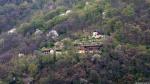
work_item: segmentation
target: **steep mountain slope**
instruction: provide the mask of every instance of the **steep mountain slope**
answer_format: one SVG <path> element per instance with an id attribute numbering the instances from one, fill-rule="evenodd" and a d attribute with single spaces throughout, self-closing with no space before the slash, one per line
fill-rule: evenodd
<path id="1" fill-rule="evenodd" d="M 101 84 L 131 84 L 139 82 L 143 82 L 146 83 L 150 81 L 150 42 L 150 4 L 148 0 L 82 0 L 39 0 L 35 1 L 25 0 L 18 0 L 21 2 L 15 2 L 8 0 L 4 1 L 2 6 L 7 6 L 3 4 L 16 3 L 14 4 L 19 5 L 26 1 L 28 3 L 27 5 L 31 12 L 23 18 L 22 14 L 15 17 L 17 18 L 20 17 L 24 19 L 20 19 L 18 23 L 10 26 L 15 26 L 17 27 L 7 32 L 1 34 L 0 39 L 0 83 L 20 84 L 28 82 L 35 84 Z M 98 53 L 92 53 L 88 52 L 83 54 L 79 54 L 74 43 L 80 44 L 80 42 L 88 43 L 92 44 L 93 43 L 93 38 L 91 38 L 91 34 L 94 30 L 100 33 L 104 39 L 94 39 L 98 43 L 102 43 L 102 47 L 98 51 Z M 58 49 L 62 44 L 63 48 L 56 51 L 51 51 L 49 52 L 55 54 L 43 55 L 43 50 L 52 49 Z M 14 19 L 16 14 L 10 14 Z M 6 22 L 0 21 L 4 23 L 3 25 L 7 24 L 7 20 Z M 7 15 L 6 11 L 3 15 Z M 19 10 L 24 11 L 24 8 Z M 26 12 L 26 5 L 25 10 Z M 6 19 L 5 17 L 2 18 Z"/>

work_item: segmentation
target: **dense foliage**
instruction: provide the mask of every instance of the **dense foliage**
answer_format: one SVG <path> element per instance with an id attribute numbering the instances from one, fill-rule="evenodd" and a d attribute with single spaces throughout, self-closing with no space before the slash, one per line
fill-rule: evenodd
<path id="1" fill-rule="evenodd" d="M 31 82 L 34 84 L 133 84 L 137 82 L 147 83 L 150 82 L 150 18 L 150 4 L 149 0 L 0 0 L 0 32 L 1 30 L 0 39 L 0 84 L 22 84 L 27 82 Z M 93 54 L 89 53 L 83 54 L 76 53 L 77 51 L 74 45 L 75 40 L 80 40 L 89 41 L 90 32 L 96 31 L 95 30 L 108 37 L 102 41 L 103 45 L 98 54 Z M 61 53 L 47 55 L 43 55 L 41 51 L 43 47 L 53 48 L 58 46 L 54 45 L 58 42 L 62 42 L 64 46 Z M 51 30 L 56 30 L 59 34 L 58 38 L 52 38 L 47 35 Z M 16 31 L 12 33 L 9 33 L 9 30 L 13 29 L 14 27 Z"/>

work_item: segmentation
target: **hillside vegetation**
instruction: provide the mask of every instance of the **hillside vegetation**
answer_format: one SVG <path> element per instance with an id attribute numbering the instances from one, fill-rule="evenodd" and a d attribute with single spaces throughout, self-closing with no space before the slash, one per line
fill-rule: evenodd
<path id="1" fill-rule="evenodd" d="M 66 84 L 123 84 L 146 83 L 150 83 L 150 15 L 150 0 L 0 0 L 0 84 Z M 88 53 L 88 49 L 85 53 L 79 53 L 83 48 L 84 45 L 86 50 L 89 46 L 96 46 L 96 50 L 89 52 Z M 93 38 L 92 34 L 95 30 L 101 34 L 100 38 Z"/>

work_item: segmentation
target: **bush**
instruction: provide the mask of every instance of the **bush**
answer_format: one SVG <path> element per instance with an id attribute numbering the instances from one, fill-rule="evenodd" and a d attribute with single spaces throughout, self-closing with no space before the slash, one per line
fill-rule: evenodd
<path id="1" fill-rule="evenodd" d="M 129 17 L 133 16 L 135 13 L 135 9 L 134 11 L 133 5 L 129 4 L 131 5 L 127 5 L 122 11 L 122 14 Z"/>
<path id="2" fill-rule="evenodd" d="M 91 70 L 90 72 L 89 79 L 92 83 L 97 84 L 101 83 L 99 81 L 99 77 L 100 79 L 99 75 L 96 70 Z"/>
<path id="3" fill-rule="evenodd" d="M 31 76 L 34 76 L 38 71 L 38 66 L 35 64 L 31 63 L 30 65 L 29 63 L 28 70 L 30 72 Z"/>
<path id="4" fill-rule="evenodd" d="M 47 22 L 46 24 L 47 28 L 51 28 L 58 24 L 59 24 L 64 21 L 69 17 L 65 16 L 61 16 L 63 17 L 59 16 L 57 16 Z"/>
<path id="5" fill-rule="evenodd" d="M 44 17 L 45 20 L 49 20 L 56 16 L 58 16 L 60 13 L 65 12 L 66 9 L 64 8 L 58 8 L 56 9 L 51 11 L 47 13 Z"/>

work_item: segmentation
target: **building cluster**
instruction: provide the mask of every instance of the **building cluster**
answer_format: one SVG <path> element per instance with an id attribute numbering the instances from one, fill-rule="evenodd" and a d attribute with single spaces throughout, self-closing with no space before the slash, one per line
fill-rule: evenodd
<path id="1" fill-rule="evenodd" d="M 55 43 L 53 48 L 47 48 L 43 47 L 41 50 L 43 54 L 47 55 L 51 54 L 52 55 L 57 54 L 61 54 L 64 47 L 64 44 L 61 42 L 57 42 Z"/>
<path id="2" fill-rule="evenodd" d="M 87 44 L 78 43 L 80 44 L 75 44 L 74 47 L 77 51 L 77 53 L 83 54 L 84 53 L 98 53 L 103 46 L 104 45 L 100 43 L 98 44 L 94 43 L 93 45 L 93 43 Z M 59 41 L 61 42 L 56 42 L 54 46 L 54 48 L 42 48 L 42 53 L 47 54 L 45 55 L 52 54 L 61 53 L 64 48 L 64 46 L 63 42 Z M 95 39 L 100 39 L 105 37 L 105 36 L 100 34 L 99 32 L 95 31 L 93 32 L 91 37 Z"/>
<path id="3" fill-rule="evenodd" d="M 102 45 L 81 45 L 83 44 L 76 46 L 76 47 L 78 51 L 78 53 L 82 53 L 80 54 L 87 53 L 99 53 L 99 51 L 102 47 L 104 45 L 100 44 Z"/>

